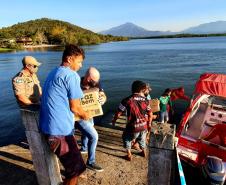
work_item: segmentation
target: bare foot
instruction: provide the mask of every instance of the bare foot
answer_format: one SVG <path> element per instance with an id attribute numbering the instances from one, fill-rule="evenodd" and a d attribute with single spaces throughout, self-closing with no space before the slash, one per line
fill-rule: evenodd
<path id="1" fill-rule="evenodd" d="M 142 150 L 140 153 L 141 156 L 145 158 L 146 158 L 146 154 L 147 155 L 145 150 Z"/>
<path id="2" fill-rule="evenodd" d="M 84 174 L 80 174 L 79 177 L 79 178 L 83 179 L 87 179 L 87 174 L 83 173 Z"/>
<path id="3" fill-rule="evenodd" d="M 126 160 L 131 161 L 132 159 L 132 155 L 126 155 L 125 158 Z"/>
<path id="4" fill-rule="evenodd" d="M 137 150 L 141 150 L 138 143 L 134 143 L 132 146 L 133 149 Z"/>

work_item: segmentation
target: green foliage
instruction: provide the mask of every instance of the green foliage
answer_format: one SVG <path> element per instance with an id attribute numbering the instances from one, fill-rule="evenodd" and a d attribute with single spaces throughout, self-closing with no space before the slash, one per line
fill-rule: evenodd
<path id="1" fill-rule="evenodd" d="M 18 44 L 14 42 L 15 43 L 8 43 L 4 46 L 7 48 L 11 49 L 15 49 L 19 50 L 23 49 L 23 45 L 19 44 Z"/>
<path id="2" fill-rule="evenodd" d="M 115 41 L 125 41 L 129 39 L 125 37 L 114 37 L 110 35 L 103 35 L 95 33 L 77 26 L 69 23 L 57 20 L 54 20 L 46 18 L 41 19 L 33 20 L 26 22 L 17 24 L 10 27 L 0 29 L 0 39 L 14 39 L 26 37 L 32 38 L 33 44 L 55 44 L 64 45 L 69 43 L 82 45 L 97 44 L 104 42 Z"/>
<path id="3" fill-rule="evenodd" d="M 38 30 L 37 31 L 34 35 L 31 36 L 31 37 L 34 44 L 39 44 L 48 43 L 48 40 L 45 34 L 42 32 Z"/>
<path id="4" fill-rule="evenodd" d="M 0 38 L 0 48 L 9 49 L 23 49 L 23 46 L 20 44 L 16 43 L 14 39 L 10 38 L 12 39 L 4 39 Z"/>

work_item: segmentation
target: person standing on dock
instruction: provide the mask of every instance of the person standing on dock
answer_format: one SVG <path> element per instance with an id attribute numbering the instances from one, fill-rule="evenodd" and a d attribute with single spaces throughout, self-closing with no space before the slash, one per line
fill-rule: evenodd
<path id="1" fill-rule="evenodd" d="M 81 153 L 84 154 L 88 152 L 88 157 L 87 162 L 86 164 L 89 169 L 100 172 L 104 169 L 97 164 L 96 165 L 95 158 L 96 148 L 98 140 L 98 134 L 95 128 L 94 127 L 94 121 L 92 117 L 91 119 L 87 120 L 80 120 L 75 123 L 75 127 L 79 129 L 80 130 L 82 134 L 81 139 L 82 146 L 81 147 Z M 105 102 L 106 102 L 107 98 L 102 87 L 100 83 L 100 75 L 99 71 L 95 68 L 94 67 L 90 67 L 87 71 L 84 77 L 81 78 L 81 86 L 82 90 L 88 90 L 97 89 L 99 92 L 99 101 L 102 106 Z"/>
<path id="2" fill-rule="evenodd" d="M 41 88 L 40 83 L 36 74 L 38 70 L 38 68 L 41 64 L 35 58 L 31 56 L 25 56 L 22 60 L 23 68 L 17 75 L 13 77 L 12 82 L 13 86 L 14 94 L 21 109 L 22 108 L 32 108 L 37 107 L 39 108 L 40 103 L 40 99 L 42 92 Z"/>
<path id="3" fill-rule="evenodd" d="M 122 100 L 118 108 L 117 112 L 116 112 L 112 121 L 112 124 L 115 125 L 116 121 L 125 110 L 127 113 L 127 119 L 128 121 L 125 129 L 122 136 L 125 149 L 127 150 L 127 154 L 126 159 L 130 161 L 132 160 L 132 158 L 131 147 L 134 140 L 136 140 L 139 144 L 140 149 L 141 147 L 141 156 L 146 157 L 146 137 L 148 126 L 151 124 L 152 120 L 152 113 L 149 102 L 145 96 L 145 92 L 147 91 L 147 84 L 141 81 L 134 81 L 132 84 L 132 95 Z"/>
<path id="4" fill-rule="evenodd" d="M 83 110 L 80 104 L 80 99 L 84 96 L 80 86 L 80 78 L 77 72 L 82 66 L 83 61 L 85 56 L 83 49 L 77 46 L 73 45 L 69 45 L 65 47 L 63 54 L 61 66 L 57 67 L 50 72 L 45 82 L 42 99 L 40 113 L 40 130 L 46 137 L 51 150 L 57 155 L 65 170 L 65 178 L 63 184 L 66 185 L 77 185 L 79 175 L 85 171 L 86 167 L 79 150 L 74 135 L 74 115 L 77 115 L 81 117 L 85 120 L 90 119 L 89 113 Z"/>
<path id="5" fill-rule="evenodd" d="M 161 95 L 159 99 L 160 103 L 159 121 L 159 122 L 163 123 L 167 123 L 169 120 L 169 111 L 172 111 L 173 114 L 173 109 L 171 99 L 170 101 L 171 89 L 167 88 L 168 89 L 165 89 L 164 93 Z"/>

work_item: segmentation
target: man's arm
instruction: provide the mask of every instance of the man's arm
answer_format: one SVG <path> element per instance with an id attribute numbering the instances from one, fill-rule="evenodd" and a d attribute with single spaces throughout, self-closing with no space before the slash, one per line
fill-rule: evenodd
<path id="1" fill-rule="evenodd" d="M 38 78 L 37 74 L 33 74 L 32 77 L 35 81 L 35 86 L 36 84 L 39 91 L 39 95 L 41 96 L 42 94 L 42 90 L 39 79 Z"/>
<path id="2" fill-rule="evenodd" d="M 87 120 L 91 118 L 91 117 L 88 112 L 84 111 L 80 103 L 80 99 L 71 99 L 70 101 L 69 99 L 70 109 L 74 114 L 74 115 L 78 115 L 80 117 L 84 120 Z"/>
<path id="3" fill-rule="evenodd" d="M 21 102 L 26 105 L 30 105 L 34 103 L 28 98 L 24 95 L 20 94 L 15 96 L 17 97 L 15 98 L 17 98 L 19 102 Z"/>
<path id="4" fill-rule="evenodd" d="M 148 114 L 148 124 L 151 125 L 153 119 L 153 115 L 152 111 L 149 111 Z"/>
<path id="5" fill-rule="evenodd" d="M 115 114 L 112 120 L 112 125 L 115 126 L 116 120 L 121 116 L 123 112 L 118 110 Z"/>
<path id="6" fill-rule="evenodd" d="M 146 137 L 147 144 L 149 141 L 151 131 L 151 127 L 152 121 L 154 116 L 151 110 L 149 110 L 148 113 L 148 120 L 147 124 L 148 130 Z"/>
<path id="7" fill-rule="evenodd" d="M 112 125 L 115 126 L 116 121 L 122 114 L 122 113 L 126 111 L 127 103 L 127 99 L 123 99 L 119 105 L 119 106 L 114 116 L 112 121 Z"/>

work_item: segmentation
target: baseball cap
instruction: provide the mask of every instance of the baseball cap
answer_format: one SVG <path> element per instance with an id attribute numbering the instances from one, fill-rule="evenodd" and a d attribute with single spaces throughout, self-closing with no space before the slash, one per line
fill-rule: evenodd
<path id="1" fill-rule="evenodd" d="M 25 65 L 29 64 L 32 65 L 40 66 L 42 64 L 38 62 L 34 57 L 30 56 L 26 56 L 22 59 L 22 63 Z"/>

